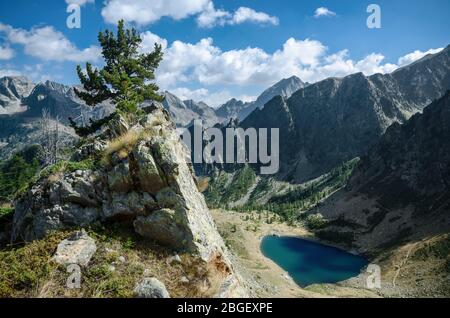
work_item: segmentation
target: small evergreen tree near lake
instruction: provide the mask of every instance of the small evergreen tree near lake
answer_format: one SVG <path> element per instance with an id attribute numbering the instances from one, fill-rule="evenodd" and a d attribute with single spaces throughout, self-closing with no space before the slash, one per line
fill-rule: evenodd
<path id="1" fill-rule="evenodd" d="M 137 114 L 139 110 L 139 105 L 146 100 L 162 101 L 163 97 L 157 93 L 159 89 L 155 82 L 155 71 L 162 60 L 163 54 L 161 44 L 155 44 L 154 51 L 150 53 L 140 53 L 139 48 L 142 40 L 135 28 L 125 28 L 125 24 L 122 19 L 118 24 L 117 34 L 108 30 L 99 33 L 98 40 L 102 48 L 102 54 L 105 64 L 102 69 L 94 68 L 90 63 L 86 63 L 86 71 L 82 69 L 80 65 L 77 66 L 77 73 L 84 90 L 75 90 L 76 94 L 89 106 L 94 107 L 105 101 L 110 100 L 116 105 L 116 112 L 126 114 Z M 69 119 L 72 126 L 79 135 L 84 136 L 95 131 L 114 117 L 115 114 L 98 121 L 91 121 L 90 127 L 78 127 L 73 120 Z"/>

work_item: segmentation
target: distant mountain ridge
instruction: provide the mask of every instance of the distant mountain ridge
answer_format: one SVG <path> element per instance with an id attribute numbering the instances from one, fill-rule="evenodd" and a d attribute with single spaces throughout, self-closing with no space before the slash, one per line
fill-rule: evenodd
<path id="1" fill-rule="evenodd" d="M 244 128 L 280 128 L 280 154 L 281 170 L 278 177 L 284 180 L 299 183 L 310 180 L 323 174 L 342 163 L 364 154 L 379 138 L 389 126 L 396 122 L 403 123 L 434 100 L 442 96 L 450 86 L 450 46 L 442 51 L 396 71 L 392 74 L 365 76 L 361 73 L 354 74 L 341 78 L 329 78 L 298 90 L 289 99 L 276 97 L 267 103 L 263 109 L 257 109 L 240 124 Z"/>
<path id="2" fill-rule="evenodd" d="M 258 108 L 263 108 L 266 103 L 276 96 L 281 96 L 288 99 L 294 93 L 300 89 L 305 87 L 310 84 L 303 82 L 300 78 L 293 76 L 289 78 L 281 80 L 266 90 L 253 102 L 244 103 L 233 98 L 229 101 L 220 107 L 218 109 L 216 113 L 226 122 L 233 118 L 242 121 Z"/>
<path id="3" fill-rule="evenodd" d="M 221 121 L 216 114 L 215 110 L 203 102 L 197 102 L 192 100 L 188 100 L 184 101 L 170 92 L 166 91 L 163 95 L 164 95 L 164 100 L 162 103 L 165 109 L 168 110 L 176 124 L 181 127 L 186 127 L 190 125 L 194 120 L 203 120 L 205 124 L 210 127 Z"/>
<path id="4" fill-rule="evenodd" d="M 0 79 L 0 114 L 9 114 L 17 112 L 23 111 L 22 99 L 27 97 L 31 92 L 35 85 L 25 77 L 4 77 Z"/>
<path id="5" fill-rule="evenodd" d="M 4 106 L 0 106 L 0 139 L 7 142 L 1 143 L 0 150 L 0 158 L 8 157 L 10 154 L 24 146 L 37 143 L 41 143 L 42 134 L 40 132 L 40 119 L 42 116 L 43 109 L 48 109 L 53 119 L 59 118 L 60 123 L 61 144 L 69 144 L 78 138 L 73 130 L 68 127 L 70 117 L 80 123 L 87 122 L 89 118 L 97 119 L 102 118 L 110 114 L 114 109 L 113 105 L 107 102 L 103 103 L 98 107 L 93 108 L 88 106 L 75 95 L 74 87 L 68 86 L 50 81 L 43 82 L 35 84 L 24 77 L 5 77 L 0 80 L 0 100 L 2 100 Z"/>

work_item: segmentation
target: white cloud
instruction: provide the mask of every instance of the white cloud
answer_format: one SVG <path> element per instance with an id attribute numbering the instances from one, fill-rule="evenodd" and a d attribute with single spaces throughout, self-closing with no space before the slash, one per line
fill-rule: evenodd
<path id="1" fill-rule="evenodd" d="M 212 2 L 210 2 L 205 9 L 197 18 L 197 24 L 201 27 L 212 27 L 218 25 L 224 26 L 231 18 L 232 20 L 232 15 L 230 12 L 219 9 L 220 10 L 216 10 Z"/>
<path id="2" fill-rule="evenodd" d="M 262 12 L 257 12 L 254 10 L 250 8 L 245 7 L 241 7 L 234 13 L 233 18 L 233 24 L 240 24 L 245 22 L 264 23 L 270 24 L 277 25 L 279 24 L 279 20 L 277 17 L 271 16 L 266 13 Z"/>
<path id="3" fill-rule="evenodd" d="M 233 13 L 219 9 L 220 10 L 216 10 L 212 2 L 210 2 L 204 11 L 197 17 L 197 22 L 200 27 L 204 27 L 208 28 L 213 27 L 218 25 L 222 26 L 227 25 L 236 25 L 248 22 L 259 24 L 267 24 L 278 25 L 280 20 L 277 17 L 271 16 L 266 13 L 262 12 L 258 12 L 250 8 L 246 7 L 240 7 Z"/>
<path id="4" fill-rule="evenodd" d="M 82 6 L 88 3 L 93 3 L 96 1 L 94 0 L 65 0 L 65 1 L 68 5 L 75 4 L 81 6 Z"/>
<path id="5" fill-rule="evenodd" d="M 161 45 L 163 50 L 165 50 L 166 49 L 168 44 L 167 40 L 163 39 L 157 35 L 150 32 L 151 31 L 147 31 L 141 34 L 141 36 L 142 42 L 140 48 L 141 52 L 151 52 L 154 48 L 155 44 L 159 44 Z"/>
<path id="6" fill-rule="evenodd" d="M 232 92 L 246 90 L 253 94 L 256 90 L 263 90 L 281 79 L 295 75 L 308 82 L 313 83 L 329 77 L 340 77 L 359 72 L 369 75 L 377 73 L 390 73 L 403 64 L 385 63 L 385 56 L 379 53 L 372 53 L 360 59 L 352 59 L 348 50 L 330 53 L 325 45 L 318 41 L 309 39 L 300 40 L 291 38 L 286 41 L 281 48 L 272 53 L 256 47 L 223 51 L 215 45 L 212 38 L 205 38 L 196 43 L 189 43 L 178 41 L 171 43 L 148 31 L 143 36 L 146 49 L 144 51 L 153 50 L 153 44 L 157 42 L 162 43 L 165 48 L 164 53 L 164 58 L 157 72 L 157 80 L 162 89 L 166 89 L 187 99 L 202 100 L 212 105 L 218 105 L 218 100 L 222 103 L 231 97 L 239 98 Z M 398 60 L 402 62 L 412 61 L 411 55 L 406 55 Z M 415 58 L 422 54 L 413 53 Z M 433 52 L 438 50 L 431 50 L 424 53 Z M 197 89 L 186 89 L 193 86 Z"/>
<path id="7" fill-rule="evenodd" d="M 19 71 L 14 69 L 4 69 L 0 68 L 0 78 L 10 76 L 18 76 L 22 75 L 22 72 Z"/>
<path id="8" fill-rule="evenodd" d="M 215 9 L 214 4 L 212 0 L 107 0 L 105 6 L 102 10 L 102 15 L 105 21 L 109 23 L 117 23 L 121 18 L 128 22 L 133 22 L 142 25 L 150 24 L 158 21 L 163 17 L 169 17 L 178 20 L 197 15 L 197 24 L 201 27 L 208 27 L 241 24 L 247 22 L 262 24 L 269 24 L 278 25 L 279 19 L 263 12 L 258 12 L 250 8 L 243 7 L 238 8 L 234 13 L 221 9 Z"/>
<path id="9" fill-rule="evenodd" d="M 0 46 L 0 60 L 9 60 L 13 58 L 15 54 L 14 50 L 9 47 L 10 46 L 3 46 L 5 47 Z"/>
<path id="10" fill-rule="evenodd" d="M 158 71 L 158 79 L 162 87 L 172 87 L 179 83 L 184 83 L 193 81 L 205 85 L 268 85 L 279 79 L 297 74 L 305 75 L 304 69 L 312 69 L 319 65 L 321 57 L 326 52 L 326 47 L 317 41 L 307 39 L 302 41 L 290 38 L 280 50 L 270 54 L 259 48 L 248 48 L 237 50 L 223 51 L 214 45 L 212 38 L 206 38 L 194 44 L 176 41 L 166 48 L 163 61 Z M 309 81 L 315 75 L 307 76 Z"/>
<path id="11" fill-rule="evenodd" d="M 412 63 L 420 59 L 429 54 L 435 54 L 443 50 L 443 48 L 440 48 L 436 49 L 431 49 L 425 52 L 418 50 L 415 51 L 402 57 L 398 60 L 398 65 L 400 66 L 404 66 Z"/>
<path id="12" fill-rule="evenodd" d="M 4 33 L 10 43 L 23 45 L 25 53 L 31 56 L 48 61 L 71 61 L 75 62 L 94 61 L 98 60 L 101 54 L 101 49 L 95 45 L 82 50 L 79 49 L 65 37 L 63 33 L 57 31 L 51 26 L 35 27 L 30 30 L 18 29 L 0 23 L 0 34 Z"/>
<path id="13" fill-rule="evenodd" d="M 170 17 L 176 20 L 182 19 L 201 12 L 207 7 L 211 0 L 136 0 L 107 0 L 105 6 L 102 10 L 102 15 L 106 22 L 111 23 L 117 23 L 118 20 L 123 19 L 129 22 L 134 22 L 143 25 L 153 23 L 164 17 Z"/>
<path id="14" fill-rule="evenodd" d="M 320 7 L 315 10 L 315 13 L 314 17 L 316 18 L 323 17 L 327 17 L 336 16 L 336 13 L 332 11 L 325 7 Z"/>

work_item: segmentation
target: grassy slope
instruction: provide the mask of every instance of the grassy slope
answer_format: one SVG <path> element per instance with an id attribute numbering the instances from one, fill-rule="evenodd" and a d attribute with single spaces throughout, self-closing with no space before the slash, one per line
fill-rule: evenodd
<path id="1" fill-rule="evenodd" d="M 15 246 L 0 251 L 0 297 L 132 297 L 135 284 L 146 276 L 153 276 L 165 283 L 172 297 L 207 297 L 212 293 L 207 270 L 201 262 L 189 255 L 181 255 L 182 264 L 172 263 L 169 267 L 166 260 L 173 255 L 171 251 L 152 242 L 140 238 L 129 228 L 117 225 L 111 225 L 106 228 L 101 227 L 87 231 L 97 242 L 97 251 L 87 268 L 82 269 L 82 280 L 81 289 L 66 289 L 66 282 L 70 274 L 66 272 L 65 268 L 55 263 L 51 259 L 59 242 L 70 234 L 70 232 L 60 232 L 52 234 L 44 239 L 19 247 Z M 181 281 L 182 277 L 189 278 L 189 284 Z M 124 262 L 120 262 L 121 256 L 125 258 Z"/>
<path id="2" fill-rule="evenodd" d="M 289 190 L 279 194 L 274 190 L 276 181 L 269 178 L 262 178 L 251 194 L 248 202 L 243 206 L 233 208 L 239 212 L 262 211 L 268 211 L 273 212 L 280 216 L 283 220 L 291 223 L 303 215 L 301 213 L 308 210 L 337 190 L 345 186 L 352 172 L 359 160 L 355 159 L 338 166 L 329 173 L 316 180 L 303 185 L 295 185 Z M 229 204 L 236 201 L 244 196 L 255 182 L 256 176 L 253 170 L 249 167 L 246 167 L 232 175 L 225 172 L 220 172 L 213 176 L 209 184 L 209 187 L 205 194 L 208 205 L 213 208 L 227 208 Z M 272 191 L 271 197 L 267 203 L 261 204 L 258 198 L 271 192 Z M 282 186 L 277 189 L 283 189 Z"/>

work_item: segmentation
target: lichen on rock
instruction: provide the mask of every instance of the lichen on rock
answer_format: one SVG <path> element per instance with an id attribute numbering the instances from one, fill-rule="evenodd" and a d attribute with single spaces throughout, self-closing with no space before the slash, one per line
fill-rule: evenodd
<path id="1" fill-rule="evenodd" d="M 137 233 L 171 249 L 192 253 L 207 263 L 216 264 L 217 254 L 221 257 L 222 263 L 214 269 L 224 283 L 228 281 L 228 276 L 232 276 L 237 281 L 223 241 L 216 228 L 202 194 L 198 191 L 187 148 L 183 145 L 167 112 L 157 104 L 146 111 L 150 112 L 138 123 L 131 125 L 123 118 L 118 118 L 97 136 L 87 139 L 90 145 L 82 145 L 76 152 L 76 158 L 80 161 L 90 158 L 107 158 L 92 170 L 65 172 L 57 178 L 42 178 L 32 186 L 28 192 L 15 203 L 16 211 L 13 222 L 12 241 L 29 241 L 42 238 L 51 231 L 84 227 L 96 222 L 115 221 L 125 221 L 132 222 Z M 119 142 L 105 138 L 120 138 Z"/>

